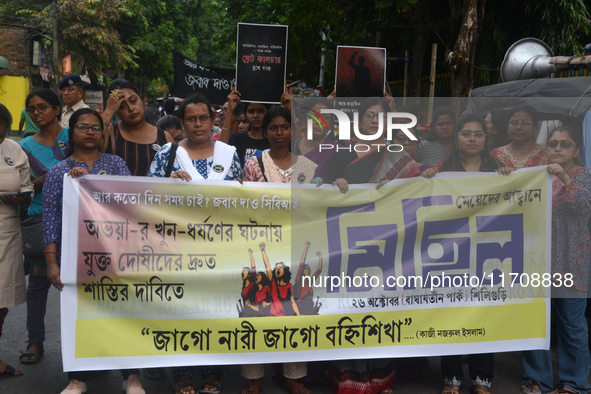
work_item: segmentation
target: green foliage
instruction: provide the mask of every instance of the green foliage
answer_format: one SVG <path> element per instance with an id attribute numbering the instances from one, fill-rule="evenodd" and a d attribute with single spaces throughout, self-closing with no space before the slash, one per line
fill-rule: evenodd
<path id="1" fill-rule="evenodd" d="M 169 92 L 168 86 L 163 82 L 162 78 L 158 78 L 149 82 L 146 87 L 146 94 L 148 98 L 149 102 L 155 102 L 157 98 L 162 97 L 166 97 Z"/>

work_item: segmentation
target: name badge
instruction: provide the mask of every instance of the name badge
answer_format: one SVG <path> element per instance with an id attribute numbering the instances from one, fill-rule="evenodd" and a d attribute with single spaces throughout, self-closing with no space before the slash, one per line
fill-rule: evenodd
<path id="1" fill-rule="evenodd" d="M 218 173 L 222 173 L 224 171 L 224 167 L 222 165 L 216 164 L 218 165 L 213 165 L 212 169 L 213 169 L 214 172 Z"/>
<path id="2" fill-rule="evenodd" d="M 301 184 L 303 184 L 305 181 L 306 177 L 304 173 L 300 173 L 297 178 L 298 182 Z"/>
<path id="3" fill-rule="evenodd" d="M 152 149 L 157 152 L 161 149 L 161 146 L 158 144 L 155 143 L 151 145 Z"/>
<path id="4" fill-rule="evenodd" d="M 10 166 L 14 166 L 16 164 L 14 159 L 10 156 L 6 156 L 4 159 L 6 163 Z"/>

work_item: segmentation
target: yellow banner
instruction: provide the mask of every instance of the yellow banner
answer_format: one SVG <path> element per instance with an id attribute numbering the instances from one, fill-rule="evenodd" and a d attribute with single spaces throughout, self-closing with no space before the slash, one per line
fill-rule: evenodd
<path id="1" fill-rule="evenodd" d="M 62 298 L 62 337 L 65 370 L 88 370 L 138 367 L 269 362 L 269 352 L 273 352 L 273 362 L 359 358 L 358 347 L 364 347 L 363 357 L 404 357 L 416 355 L 461 354 L 473 352 L 472 343 L 479 342 L 478 352 L 546 348 L 549 342 L 549 305 L 545 296 L 557 279 L 568 285 L 569 278 L 549 277 L 550 193 L 547 172 L 543 169 L 529 169 L 504 177 L 493 174 L 439 174 L 436 178 L 395 181 L 375 191 L 375 185 L 353 185 L 345 196 L 333 186 L 295 188 L 285 185 L 191 182 L 151 178 L 90 176 L 75 180 L 65 177 L 62 276 L 65 287 Z"/>

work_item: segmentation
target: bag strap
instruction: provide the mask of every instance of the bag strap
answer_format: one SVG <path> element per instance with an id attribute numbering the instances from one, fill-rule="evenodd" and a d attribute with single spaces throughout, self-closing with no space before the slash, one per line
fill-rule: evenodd
<path id="1" fill-rule="evenodd" d="M 73 169 L 74 167 L 73 163 L 71 159 L 71 157 L 70 159 L 69 157 L 65 159 L 70 168 Z"/>
<path id="2" fill-rule="evenodd" d="M 166 178 L 170 177 L 176 157 L 176 153 L 179 146 L 177 143 L 172 143 L 171 146 L 166 170 L 165 175 Z"/>
<path id="3" fill-rule="evenodd" d="M 265 182 L 268 182 L 268 180 L 265 174 L 265 170 L 262 157 L 262 154 L 257 156 L 256 155 L 258 163 Z"/>

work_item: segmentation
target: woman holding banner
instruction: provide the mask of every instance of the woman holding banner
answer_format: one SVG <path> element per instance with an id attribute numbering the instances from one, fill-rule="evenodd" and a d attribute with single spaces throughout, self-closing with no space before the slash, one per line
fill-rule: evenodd
<path id="1" fill-rule="evenodd" d="M 235 148 L 219 141 L 213 141 L 211 137 L 213 125 L 213 113 L 211 104 L 204 96 L 194 95 L 185 99 L 178 111 L 186 137 L 178 144 L 165 144 L 155 156 L 149 169 L 148 176 L 177 178 L 185 181 L 196 180 L 238 180 L 243 175 Z M 172 367 L 175 393 L 187 394 L 204 393 L 219 393 L 221 385 L 220 381 L 222 373 L 222 366 L 203 366 L 201 372 L 204 382 L 200 389 L 194 384 L 193 367 Z"/>
<path id="2" fill-rule="evenodd" d="M 469 114 L 462 117 L 457 124 L 457 129 L 453 137 L 453 147 L 450 155 L 447 160 L 438 164 L 433 168 L 427 170 L 421 175 L 430 178 L 440 171 L 473 172 L 492 172 L 496 171 L 507 176 L 511 170 L 501 166 L 497 160 L 488 155 L 486 125 L 483 119 L 476 115 Z M 488 394 L 492 385 L 494 358 L 494 354 L 470 354 L 469 359 L 469 371 L 473 383 L 471 391 L 474 394 Z M 459 388 L 463 380 L 462 355 L 441 356 L 441 366 L 444 383 L 442 394 L 459 394 Z"/>
<path id="3" fill-rule="evenodd" d="M 85 175 L 131 175 L 124 161 L 119 157 L 101 152 L 103 136 L 103 122 L 101 116 L 95 111 L 89 108 L 84 108 L 75 112 L 71 117 L 69 122 L 68 137 L 71 142 L 67 154 L 67 158 L 57 164 L 48 172 L 46 181 L 43 188 L 44 193 L 43 206 L 43 241 L 45 246 L 43 254 L 47 264 L 47 277 L 53 286 L 62 291 L 64 286 L 60 277 L 60 265 L 62 225 L 63 183 L 64 173 L 75 178 Z M 86 381 L 90 378 L 90 372 L 86 371 L 68 372 L 69 384 L 61 394 L 79 394 L 87 391 Z M 122 390 L 129 394 L 145 394 L 138 377 L 140 370 L 121 370 L 124 379 Z"/>
<path id="4" fill-rule="evenodd" d="M 578 158 L 582 144 L 582 134 L 568 127 L 559 126 L 550 133 L 547 145 L 546 153 L 549 164 L 546 171 L 553 177 L 552 190 L 552 248 L 551 252 L 552 284 L 552 306 L 556 316 L 558 369 L 559 385 L 554 385 L 551 350 L 539 350 L 523 352 L 522 359 L 524 367 L 522 390 L 526 393 L 541 393 L 541 389 L 552 394 L 563 393 L 586 393 L 591 391 L 591 386 L 588 381 L 591 365 L 588 336 L 588 327 L 585 315 L 587 300 L 591 253 L 590 237 L 588 225 L 591 214 L 591 170 L 578 164 Z"/>
<path id="5" fill-rule="evenodd" d="M 137 89 L 132 83 L 122 79 L 116 79 L 109 87 L 110 95 L 107 101 L 105 110 L 102 116 L 104 123 L 108 125 L 115 114 L 121 119 L 105 128 L 104 151 L 113 153 L 122 158 L 127 164 L 132 176 L 145 176 L 154 157 L 163 145 L 174 140 L 169 133 L 146 122 L 144 117 L 145 107 Z"/>
<path id="6" fill-rule="evenodd" d="M 357 149 L 351 152 L 342 150 L 333 155 L 325 182 L 330 182 L 338 186 L 343 193 L 347 192 L 349 183 L 357 184 L 366 183 L 384 183 L 392 179 L 409 178 L 421 174 L 418 165 L 405 151 L 388 151 L 384 139 L 379 139 L 368 145 L 362 145 L 365 149 Z M 384 116 L 390 110 L 387 102 L 381 98 L 369 98 L 363 100 L 359 113 L 359 132 L 368 135 L 375 135 L 379 127 L 379 116 Z"/>
<path id="7" fill-rule="evenodd" d="M 508 113 L 508 125 L 507 130 L 509 138 L 512 141 L 508 144 L 492 150 L 490 155 L 498 160 L 506 167 L 513 169 L 517 169 L 548 164 L 548 160 L 545 147 L 536 143 L 535 134 L 537 119 L 537 112 L 531 107 L 525 105 L 512 108 Z"/>
<path id="8" fill-rule="evenodd" d="M 291 112 L 283 107 L 273 105 L 265 114 L 261 124 L 263 135 L 270 146 L 270 150 L 248 160 L 244 169 L 244 181 L 288 183 L 296 180 L 300 183 L 311 183 L 317 165 L 302 156 L 296 156 L 289 152 L 291 141 Z M 292 290 L 290 268 L 285 264 L 279 261 L 272 270 L 265 248 L 265 243 L 260 243 L 260 247 L 270 283 L 270 316 L 279 316 L 300 315 Z M 306 394 L 310 392 L 297 380 L 307 375 L 307 363 L 283 363 L 283 369 L 284 385 L 291 394 Z M 241 394 L 258 394 L 262 387 L 264 371 L 264 364 L 242 365 L 242 375 L 249 380 Z"/>

